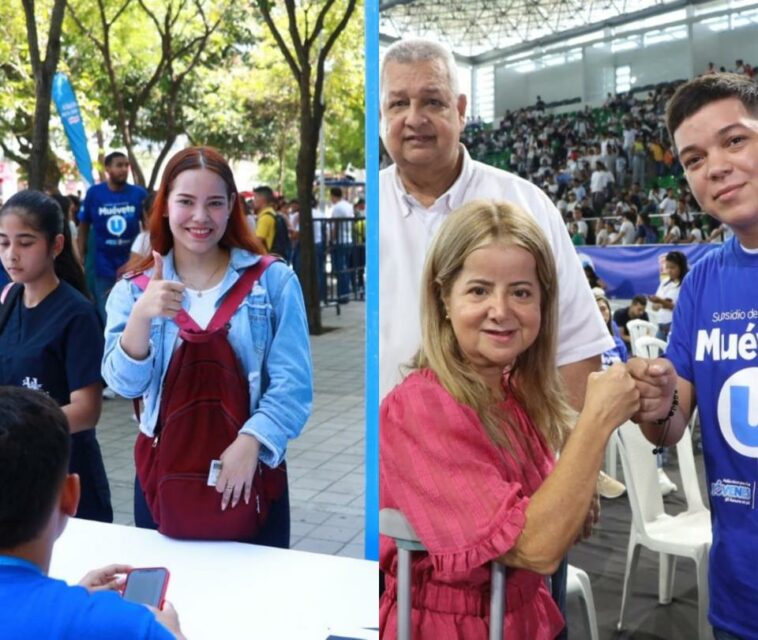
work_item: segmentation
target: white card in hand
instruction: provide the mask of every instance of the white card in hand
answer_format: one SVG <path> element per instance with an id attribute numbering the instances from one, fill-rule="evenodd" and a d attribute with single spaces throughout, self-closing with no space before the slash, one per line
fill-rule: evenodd
<path id="1" fill-rule="evenodd" d="M 221 470 L 222 464 L 220 460 L 213 460 L 210 465 L 208 477 L 207 482 L 207 486 L 215 487 L 217 483 L 219 475 Z"/>

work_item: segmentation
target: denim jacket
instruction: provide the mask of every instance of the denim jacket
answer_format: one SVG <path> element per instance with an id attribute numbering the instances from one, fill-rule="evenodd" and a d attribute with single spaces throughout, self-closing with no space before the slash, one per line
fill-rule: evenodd
<path id="1" fill-rule="evenodd" d="M 298 436 L 310 415 L 312 403 L 312 369 L 307 321 L 301 289 L 295 273 L 279 261 L 270 265 L 233 315 L 228 338 L 241 363 L 249 384 L 250 417 L 242 426 L 240 432 L 252 435 L 261 443 L 260 460 L 274 468 L 284 459 L 288 440 Z M 106 303 L 107 318 L 102 375 L 109 387 L 122 396 L 129 398 L 143 397 L 144 409 L 139 430 L 152 437 L 157 423 L 163 382 L 180 329 L 172 320 L 161 317 L 152 319 L 148 355 L 141 361 L 128 356 L 121 346 L 120 339 L 134 304 L 143 292 L 129 280 L 121 280 L 114 287 Z M 221 295 L 216 306 L 246 268 L 256 263 L 261 257 L 241 249 L 233 249 L 229 266 L 221 286 Z M 175 270 L 172 249 L 164 259 L 164 279 L 179 280 Z"/>

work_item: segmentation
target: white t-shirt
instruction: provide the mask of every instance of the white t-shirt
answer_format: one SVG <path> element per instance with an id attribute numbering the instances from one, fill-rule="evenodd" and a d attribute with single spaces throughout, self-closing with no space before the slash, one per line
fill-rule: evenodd
<path id="1" fill-rule="evenodd" d="M 678 207 L 678 203 L 676 199 L 667 197 L 662 200 L 659 207 L 660 213 L 664 215 L 668 215 L 676 213 Z"/>
<path id="2" fill-rule="evenodd" d="M 625 245 L 635 244 L 635 227 L 633 223 L 629 220 L 625 218 L 622 222 L 619 229 L 619 233 L 622 237 L 621 244 Z"/>
<path id="3" fill-rule="evenodd" d="M 682 233 L 680 227 L 676 225 L 674 225 L 667 230 L 667 235 L 671 234 L 668 243 L 673 243 L 678 242 L 681 238 Z"/>
<path id="4" fill-rule="evenodd" d="M 460 176 L 447 192 L 440 196 L 431 207 L 425 208 L 405 190 L 393 165 L 380 172 L 380 300 L 380 397 L 386 395 L 402 378 L 400 368 L 411 359 L 419 347 L 421 338 L 420 318 L 421 278 L 426 252 L 432 238 L 447 214 L 465 203 L 482 198 L 513 202 L 532 214 L 546 235 L 555 255 L 560 286 L 560 307 L 557 365 L 566 365 L 600 354 L 613 346 L 613 342 L 603 322 L 580 263 L 560 215 L 546 194 L 534 185 L 522 178 L 471 159 L 467 151 L 461 146 L 464 159 Z"/>
<path id="5" fill-rule="evenodd" d="M 201 329 L 206 329 L 216 310 L 216 303 L 219 299 L 220 289 L 224 279 L 222 279 L 218 284 L 208 289 L 200 291 L 191 290 L 190 288 L 185 288 L 185 294 L 189 303 L 188 313 Z"/>
<path id="6" fill-rule="evenodd" d="M 135 238 L 131 246 L 130 252 L 144 256 L 148 256 L 151 251 L 149 231 L 141 231 Z"/>
<path id="7" fill-rule="evenodd" d="M 594 170 L 591 176 L 590 187 L 591 194 L 602 192 L 606 189 L 607 185 L 614 182 L 613 174 L 606 170 Z"/>
<path id="8" fill-rule="evenodd" d="M 354 216 L 353 208 L 350 203 L 343 199 L 334 204 L 331 210 L 330 217 L 333 218 L 353 218 Z"/>
<path id="9" fill-rule="evenodd" d="M 350 219 L 354 218 L 354 212 L 351 204 L 343 199 L 334 204 L 331 210 L 330 217 L 333 219 Z M 339 223 L 336 230 L 338 237 L 333 238 L 335 241 L 343 244 L 348 244 L 352 242 L 352 224 L 346 223 Z"/>
<path id="10" fill-rule="evenodd" d="M 670 299 L 675 305 L 678 299 L 680 290 L 680 283 L 676 283 L 670 280 L 666 280 L 661 283 L 656 292 L 655 295 L 663 299 Z M 661 307 L 656 311 L 658 323 L 667 324 L 672 322 L 673 312 L 674 311 Z"/>

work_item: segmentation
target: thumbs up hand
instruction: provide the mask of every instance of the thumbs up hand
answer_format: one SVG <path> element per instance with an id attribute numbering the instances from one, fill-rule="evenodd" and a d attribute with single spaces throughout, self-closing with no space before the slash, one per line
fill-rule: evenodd
<path id="1" fill-rule="evenodd" d="M 154 262 L 153 273 L 152 271 L 151 281 L 163 280 L 163 257 L 156 251 L 152 251 Z"/>
<path id="2" fill-rule="evenodd" d="M 157 252 L 153 250 L 154 265 L 150 281 L 143 294 L 137 301 L 132 312 L 145 319 L 150 319 L 158 317 L 174 318 L 182 308 L 181 304 L 185 287 L 184 283 L 163 279 L 163 270 L 164 264 L 163 257 Z"/>

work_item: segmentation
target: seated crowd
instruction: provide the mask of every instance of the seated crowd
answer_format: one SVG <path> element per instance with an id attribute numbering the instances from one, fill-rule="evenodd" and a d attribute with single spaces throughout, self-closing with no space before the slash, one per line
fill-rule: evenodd
<path id="1" fill-rule="evenodd" d="M 661 83 L 643 97 L 631 92 L 614 96 L 610 94 L 602 107 L 584 109 L 573 113 L 549 114 L 541 98 L 532 106 L 506 112 L 499 122 L 488 128 L 479 118 L 469 119 L 461 140 L 473 158 L 509 171 L 529 180 L 544 190 L 564 217 L 573 242 L 577 245 L 675 244 L 725 241 L 731 234 L 709 215 L 702 212 L 682 175 L 682 168 L 675 155 L 664 121 L 665 106 L 679 83 Z M 752 78 L 752 67 L 737 59 L 734 70 Z M 705 74 L 715 72 L 715 66 L 711 63 Z"/>

